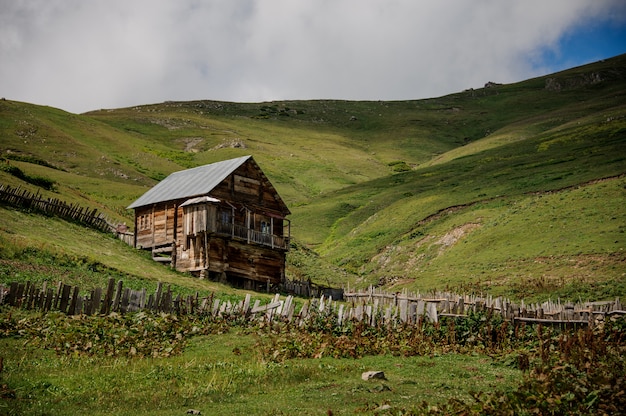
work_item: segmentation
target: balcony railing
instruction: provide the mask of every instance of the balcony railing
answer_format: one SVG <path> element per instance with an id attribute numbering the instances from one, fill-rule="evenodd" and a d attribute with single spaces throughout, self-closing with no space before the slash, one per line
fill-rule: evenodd
<path id="1" fill-rule="evenodd" d="M 244 240 L 249 243 L 254 243 L 275 248 L 287 250 L 289 246 L 289 239 L 286 237 L 272 234 L 251 229 L 241 225 L 221 222 L 217 221 L 215 233 L 219 235 L 228 236 L 235 239 Z"/>

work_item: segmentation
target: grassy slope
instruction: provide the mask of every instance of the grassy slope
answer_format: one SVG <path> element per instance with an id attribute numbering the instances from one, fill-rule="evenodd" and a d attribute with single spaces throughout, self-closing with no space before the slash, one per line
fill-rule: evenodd
<path id="1" fill-rule="evenodd" d="M 519 382 L 521 372 L 485 355 L 441 354 L 409 357 L 385 355 L 363 357 L 359 359 L 301 358 L 284 362 L 269 362 L 261 355 L 258 343 L 270 335 L 236 329 L 230 332 L 194 337 L 181 355 L 164 358 L 143 358 L 60 355 L 20 339 L 0 337 L 0 347 L 5 358 L 5 373 L 2 380 L 14 389 L 22 400 L 0 400 L 0 414 L 28 414 L 62 415 L 75 413 L 98 415 L 127 415 L 130 409 L 136 415 L 181 415 L 191 408 L 199 410 L 204 414 L 251 415 L 289 414 L 308 415 L 326 414 L 330 408 L 335 415 L 376 414 L 373 410 L 365 411 L 366 404 L 375 409 L 378 403 L 390 403 L 399 408 L 413 406 L 425 399 L 434 404 L 452 399 L 471 400 L 471 391 L 510 390 Z M 387 381 L 362 381 L 360 373 L 384 367 Z M 107 325 L 100 321 L 92 320 L 93 325 Z"/>
<path id="2" fill-rule="evenodd" d="M 74 115 L 55 109 L 8 101 L 0 101 L 1 154 L 19 155 L 46 162 L 58 169 L 21 161 L 10 161 L 28 174 L 49 177 L 57 182 L 56 190 L 42 194 L 99 208 L 118 221 L 133 221 L 124 207 L 171 171 L 247 154 L 254 156 L 292 210 L 293 236 L 319 253 L 292 252 L 291 276 L 314 277 L 334 284 L 351 283 L 397 282 L 415 289 L 446 285 L 468 285 L 523 296 L 554 290 L 553 284 L 527 283 L 564 279 L 581 258 L 597 258 L 600 266 L 589 265 L 584 273 L 590 279 L 622 283 L 624 213 L 622 179 L 583 188 L 595 196 L 585 199 L 568 190 L 542 198 L 545 209 L 536 209 L 532 193 L 557 190 L 626 172 L 625 85 L 626 55 L 552 76 L 564 87 L 561 91 L 546 91 L 544 78 L 426 100 L 390 102 L 309 101 L 245 104 L 204 101 L 160 104 Z M 439 253 L 429 242 L 460 233 L 464 236 L 463 252 L 459 243 Z M 36 189 L 0 171 L 0 182 Z M 432 215 L 454 206 L 467 207 L 430 221 Z M 559 212 L 556 218 L 566 218 L 556 230 L 546 212 Z M 78 244 L 67 241 L 61 249 L 72 252 L 81 251 Z M 530 224 L 536 224 L 544 238 L 525 232 Z M 591 73 L 599 73 L 604 82 L 589 83 Z M 105 264 L 108 258 L 89 253 Z M 565 205 L 560 198 L 576 201 Z M 613 211 L 610 222 L 602 220 Z"/>
<path id="3" fill-rule="evenodd" d="M 175 272 L 154 262 L 148 253 L 137 251 L 112 236 L 71 223 L 62 220 L 2 207 L 0 211 L 0 283 L 7 283 L 15 281 L 30 281 L 41 285 L 44 280 L 52 284 L 61 281 L 67 284 L 79 286 L 85 293 L 97 287 L 105 287 L 109 278 L 120 279 L 124 281 L 125 286 L 137 289 L 145 288 L 150 292 L 154 291 L 159 281 L 171 286 L 174 292 L 192 294 L 199 292 L 201 296 L 207 296 L 210 292 L 229 297 L 236 293 L 239 297 L 245 293 L 224 285 L 204 280 L 190 279 L 187 275 Z M 258 298 L 264 298 L 263 294 L 254 294 Z"/>
<path id="4" fill-rule="evenodd" d="M 557 229 L 534 228 L 546 236 L 537 242 L 537 234 L 527 233 L 529 224 L 549 225 L 542 210 L 528 211 L 524 222 L 517 222 L 503 233 L 503 226 L 490 228 L 492 245 L 479 245 L 476 250 L 481 254 L 480 267 L 468 268 L 476 253 L 453 256 L 445 251 L 436 262 L 424 261 L 422 249 L 404 243 L 401 257 L 397 248 L 409 236 L 420 236 L 427 240 L 435 238 L 422 223 L 424 219 L 446 208 L 490 201 L 496 197 L 503 208 L 501 215 L 505 218 L 531 193 L 562 189 L 599 178 L 623 174 L 626 170 L 626 130 L 623 83 L 604 87 L 598 85 L 555 93 L 538 88 L 538 79 L 519 84 L 500 87 L 498 94 L 484 98 L 468 97 L 468 93 L 442 98 L 447 100 L 467 103 L 478 99 L 482 112 L 517 113 L 519 120 L 491 132 L 487 137 L 455 149 L 409 172 L 383 178 L 326 195 L 324 202 L 301 208 L 295 216 L 315 216 L 323 227 L 331 230 L 324 240 L 317 240 L 319 251 L 332 261 L 362 275 L 362 280 L 371 283 L 400 279 L 412 289 L 489 280 L 502 282 L 501 292 L 513 284 L 521 285 L 514 279 L 503 279 L 503 275 L 523 276 L 530 281 L 560 280 L 565 293 L 571 295 L 573 291 L 569 284 L 579 276 L 567 264 L 577 264 L 579 255 L 597 256 L 600 267 L 590 266 L 586 273 L 623 296 L 624 231 L 623 182 L 613 183 L 615 189 L 590 200 L 576 200 L 575 205 L 558 203 L 560 199 L 571 197 L 567 193 L 546 203 L 546 209 L 566 218 Z M 536 284 L 514 291 L 517 296 L 531 296 L 539 292 L 555 294 L 553 284 Z M 464 223 L 457 219 L 446 224 L 449 228 L 439 231 L 441 236 L 453 232 Z M 506 245 L 508 258 L 497 257 L 491 248 Z M 545 267 L 528 267 L 540 256 Z M 564 208 L 574 208 L 567 216 L 560 215 Z M 479 216 L 469 220 L 481 224 L 483 219 Z M 565 79 L 576 79 L 579 75 L 569 73 Z M 372 258 L 384 258 L 384 265 L 379 261 L 370 262 Z M 407 251 L 413 262 L 406 263 Z M 533 106 L 535 111 L 520 112 Z M 564 234 L 573 239 L 565 243 Z M 603 297 L 612 295 L 601 290 Z M 463 112 L 461 104 L 456 113 Z"/>

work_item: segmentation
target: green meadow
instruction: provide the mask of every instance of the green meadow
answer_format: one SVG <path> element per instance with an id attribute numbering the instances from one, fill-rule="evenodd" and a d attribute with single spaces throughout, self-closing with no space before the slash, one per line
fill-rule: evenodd
<path id="1" fill-rule="evenodd" d="M 281 362 L 269 361 L 262 355 L 257 344 L 266 334 L 234 330 L 226 333 L 196 336 L 186 346 L 183 354 L 162 358 L 95 357 L 75 355 L 61 356 L 33 345 L 22 346 L 23 341 L 0 339 L 7 364 L 4 379 L 25 402 L 17 408 L 38 414 L 61 415 L 74 412 L 101 415 L 147 414 L 170 415 L 184 414 L 189 409 L 198 409 L 204 414 L 258 414 L 262 415 L 293 414 L 313 415 L 326 414 L 329 409 L 335 414 L 370 413 L 380 405 L 391 404 L 398 409 L 411 407 L 415 402 L 425 400 L 435 403 L 451 399 L 470 400 L 472 390 L 513 389 L 521 375 L 520 371 L 483 354 L 469 355 L 454 353 L 441 355 L 404 357 L 387 355 L 371 355 L 359 359 L 305 358 Z M 386 368 L 386 380 L 365 381 L 360 378 L 364 371 Z M 4 401 L 0 405 L 0 413 L 11 414 Z"/>

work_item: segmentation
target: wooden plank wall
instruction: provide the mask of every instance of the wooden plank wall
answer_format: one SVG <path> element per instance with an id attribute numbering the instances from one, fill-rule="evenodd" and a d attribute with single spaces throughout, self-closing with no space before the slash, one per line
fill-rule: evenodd
<path id="1" fill-rule="evenodd" d="M 135 215 L 138 218 L 136 226 L 137 234 L 137 247 L 149 248 L 167 245 L 172 243 L 176 239 L 174 223 L 178 223 L 176 217 L 179 213 L 177 212 L 176 205 L 172 202 L 151 206 L 136 208 Z M 146 218 L 142 221 L 141 219 L 142 215 Z"/>
<path id="2" fill-rule="evenodd" d="M 285 253 L 268 247 L 230 241 L 226 247 L 227 253 L 228 268 L 227 273 L 230 271 L 242 277 L 264 283 L 269 279 L 271 284 L 279 284 L 283 277 L 285 264 Z"/>
<path id="3" fill-rule="evenodd" d="M 253 206 L 259 206 L 279 214 L 288 214 L 282 211 L 286 208 L 278 202 L 280 197 L 276 191 L 257 165 L 253 163 L 245 163 L 211 191 L 211 195 L 218 199 L 238 203 L 249 204 Z"/>
<path id="4" fill-rule="evenodd" d="M 170 244 L 171 240 L 168 241 L 167 234 L 168 211 L 167 204 L 163 206 L 155 207 L 153 214 L 153 229 L 152 246 L 160 246 Z"/>

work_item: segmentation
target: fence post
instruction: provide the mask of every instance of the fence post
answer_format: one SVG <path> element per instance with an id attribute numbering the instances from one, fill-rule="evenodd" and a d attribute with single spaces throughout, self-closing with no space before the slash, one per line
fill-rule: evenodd
<path id="1" fill-rule="evenodd" d="M 64 284 L 62 284 L 62 290 L 59 302 L 59 310 L 64 313 L 67 313 L 70 294 L 71 286 Z"/>
<path id="2" fill-rule="evenodd" d="M 102 290 L 99 286 L 92 291 L 92 302 L 91 309 L 90 313 L 93 314 L 97 313 L 100 309 L 101 298 L 102 294 Z"/>
<path id="3" fill-rule="evenodd" d="M 115 281 L 113 278 L 109 278 L 108 282 L 107 289 L 100 311 L 100 314 L 109 314 L 111 310 L 111 304 L 112 302 L 115 283 Z"/>
<path id="4" fill-rule="evenodd" d="M 57 287 L 56 294 L 53 301 L 53 308 L 56 309 L 60 309 L 60 303 L 63 285 L 63 284 L 60 280 L 57 284 Z"/>
<path id="5" fill-rule="evenodd" d="M 431 323 L 437 323 L 438 321 L 437 311 L 436 307 L 436 303 L 432 302 L 427 302 L 426 307 L 426 314 Z"/>
<path id="6" fill-rule="evenodd" d="M 76 313 L 77 305 L 79 304 L 78 300 L 79 292 L 79 288 L 77 285 L 74 289 L 69 309 L 67 313 L 69 315 L 75 315 Z"/>
<path id="7" fill-rule="evenodd" d="M 122 280 L 119 280 L 117 284 L 117 288 L 115 294 L 114 300 L 111 308 L 113 312 L 117 312 L 119 308 L 119 305 L 122 294 L 122 290 L 123 282 Z"/>
<path id="8" fill-rule="evenodd" d="M 43 312 L 47 312 L 51 309 L 54 297 L 54 293 L 52 289 L 48 287 L 46 297 L 43 307 Z"/>
<path id="9" fill-rule="evenodd" d="M 16 306 L 16 302 L 18 287 L 18 282 L 11 282 L 9 292 L 7 296 L 7 303 L 12 306 Z"/>
<path id="10" fill-rule="evenodd" d="M 156 291 L 155 296 L 154 305 L 153 309 L 159 311 L 161 306 L 162 288 L 162 282 L 158 282 Z"/>

